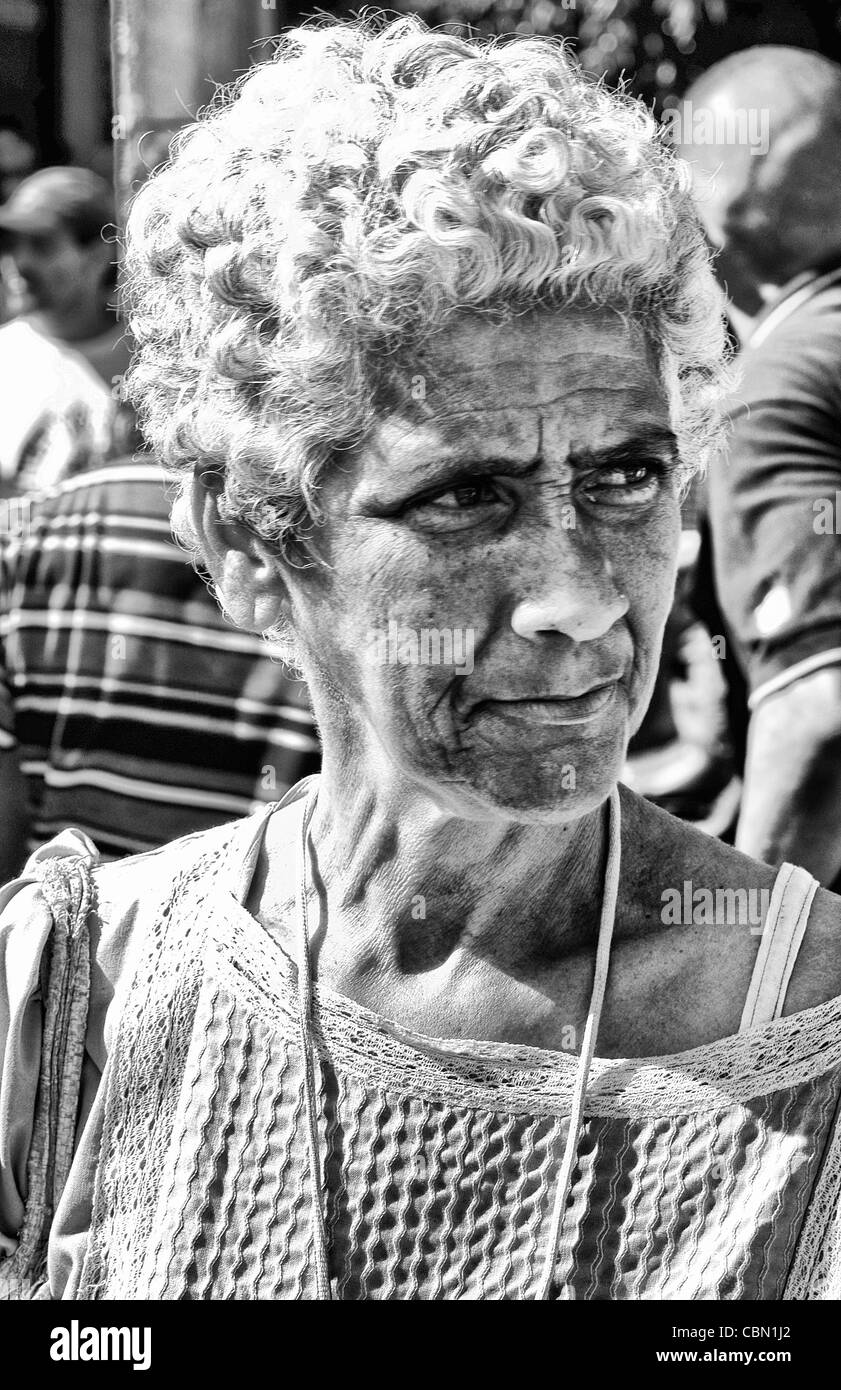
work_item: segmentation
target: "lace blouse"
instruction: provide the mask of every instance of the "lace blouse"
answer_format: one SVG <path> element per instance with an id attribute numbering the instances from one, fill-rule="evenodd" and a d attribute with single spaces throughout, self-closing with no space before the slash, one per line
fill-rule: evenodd
<path id="1" fill-rule="evenodd" d="M 309 1298 L 315 1284 L 295 966 L 282 947 L 243 907 L 257 847 L 272 811 L 297 835 L 303 801 L 294 793 L 283 806 L 96 871 L 95 961 L 75 1155 L 50 1231 L 46 1294 L 54 1298 Z M 841 999 L 776 1020 L 815 888 L 808 876 L 784 868 L 777 879 L 741 1033 L 683 1053 L 635 1060 L 594 1059 L 556 1269 L 555 1296 L 564 1299 L 772 1299 L 841 1297 Z M 398 1026 L 324 987 L 315 987 L 313 1003 L 325 1209 L 333 1294 L 337 1298 L 529 1299 L 538 1280 L 576 1069 L 576 1057 L 532 1047 L 433 1039 Z M 52 923 L 41 891 L 25 875 L 0 895 L 0 1253 L 13 1254 L 24 1208 L 40 1043 L 39 963 Z M 72 832 L 39 854 L 94 852 Z"/>

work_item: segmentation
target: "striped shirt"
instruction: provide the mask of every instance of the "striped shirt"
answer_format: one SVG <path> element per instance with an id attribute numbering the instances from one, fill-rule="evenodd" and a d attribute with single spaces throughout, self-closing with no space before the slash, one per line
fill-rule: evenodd
<path id="1" fill-rule="evenodd" d="M 0 751 L 18 746 L 30 802 L 30 848 L 36 848 L 71 823 L 88 833 L 106 859 L 153 848 L 189 832 L 210 828 L 282 796 L 289 786 L 318 768 L 320 753 L 304 684 L 292 678 L 262 637 L 235 630 L 172 539 L 162 471 L 149 464 L 121 463 L 73 479 L 38 497 L 0 500 Z"/>

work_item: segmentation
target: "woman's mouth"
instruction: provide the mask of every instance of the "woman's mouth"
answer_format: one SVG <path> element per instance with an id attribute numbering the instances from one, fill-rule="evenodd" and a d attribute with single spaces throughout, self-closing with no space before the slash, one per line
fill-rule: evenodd
<path id="1" fill-rule="evenodd" d="M 486 699 L 474 708 L 473 714 L 484 714 L 507 720 L 550 726 L 584 723 L 599 716 L 613 702 L 618 682 L 612 681 L 574 696 L 558 696 L 509 699 Z"/>

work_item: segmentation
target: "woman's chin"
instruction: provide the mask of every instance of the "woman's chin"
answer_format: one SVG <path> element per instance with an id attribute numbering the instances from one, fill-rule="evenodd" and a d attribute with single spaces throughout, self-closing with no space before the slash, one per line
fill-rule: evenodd
<path id="1" fill-rule="evenodd" d="M 437 782 L 424 779 L 432 799 L 445 811 L 471 819 L 506 818 L 528 823 L 564 823 L 577 820 L 603 803 L 620 777 L 624 761 L 623 745 L 615 750 L 603 750 L 599 757 L 583 758 L 574 764 L 561 758 L 527 757 L 515 762 L 510 759 L 488 759 L 483 766 L 471 768 L 469 778 L 453 782 L 449 777 Z"/>

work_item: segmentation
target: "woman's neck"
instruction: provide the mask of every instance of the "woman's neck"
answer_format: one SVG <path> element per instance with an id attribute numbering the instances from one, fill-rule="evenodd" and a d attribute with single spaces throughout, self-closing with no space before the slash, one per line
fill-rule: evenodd
<path id="1" fill-rule="evenodd" d="M 331 956 L 363 956 L 371 963 L 406 975 L 434 968 L 456 949 L 468 950 L 512 969 L 561 957 L 592 937 L 598 924 L 606 846 L 606 806 L 597 807 L 574 822 L 525 824 L 501 815 L 465 819 L 422 786 L 378 767 L 371 779 L 331 767 L 328 761 L 321 776 L 317 807 L 310 826 L 313 877 L 327 905 Z"/>

